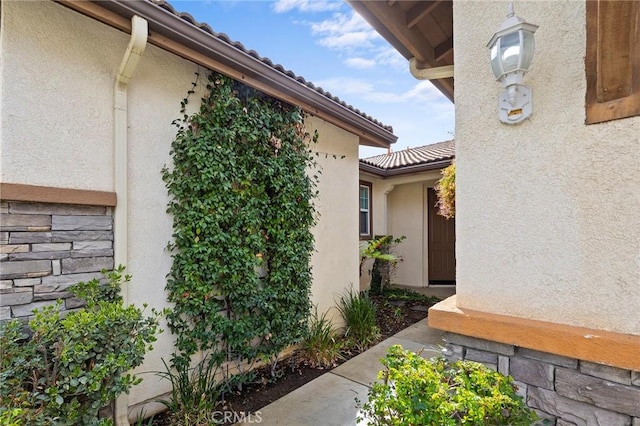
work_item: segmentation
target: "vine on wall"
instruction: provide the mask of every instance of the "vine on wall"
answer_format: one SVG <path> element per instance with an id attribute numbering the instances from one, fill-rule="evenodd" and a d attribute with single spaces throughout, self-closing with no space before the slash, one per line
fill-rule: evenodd
<path id="1" fill-rule="evenodd" d="M 303 113 L 300 109 L 268 96 L 220 74 L 210 72 L 205 96 L 197 113 L 191 116 L 184 113 L 188 98 L 183 103 L 183 117 L 174 122 L 179 131 L 172 145 L 173 169 L 163 169 L 163 175 L 171 200 L 167 211 L 173 215 L 173 241 L 169 245 L 174 260 L 166 287 L 174 307 L 168 318 L 169 327 L 176 336 L 176 352 L 172 361 L 175 366 L 187 365 L 192 354 L 205 350 L 217 364 L 229 361 L 275 360 L 280 351 L 301 339 L 310 312 L 311 256 L 314 245 L 311 229 L 316 218 L 313 200 L 317 196 L 316 177 L 307 174 L 314 165 L 310 145 L 317 141 L 318 133 L 309 134 L 304 125 Z"/>

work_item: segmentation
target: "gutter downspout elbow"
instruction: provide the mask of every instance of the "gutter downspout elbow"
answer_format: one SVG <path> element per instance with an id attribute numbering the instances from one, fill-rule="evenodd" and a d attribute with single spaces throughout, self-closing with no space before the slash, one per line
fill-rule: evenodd
<path id="1" fill-rule="evenodd" d="M 143 54 L 147 43 L 148 33 L 148 21 L 138 16 L 133 16 L 130 40 L 118 69 L 114 87 L 114 102 L 113 106 L 114 114 L 114 188 L 117 198 L 117 204 L 114 211 L 114 266 L 122 265 L 128 266 L 128 147 L 127 135 L 128 127 L 127 93 L 128 85 Z M 128 426 L 128 397 L 125 393 L 116 399 L 114 412 L 115 422 L 117 426 Z M 124 303 L 128 305 L 128 286 L 124 287 L 122 294 Z"/>
<path id="2" fill-rule="evenodd" d="M 454 76 L 454 66 L 452 65 L 430 68 L 418 68 L 418 62 L 416 58 L 412 57 L 409 61 L 409 65 L 410 71 L 413 77 L 419 80 L 431 80 L 438 79 L 449 78 Z"/>

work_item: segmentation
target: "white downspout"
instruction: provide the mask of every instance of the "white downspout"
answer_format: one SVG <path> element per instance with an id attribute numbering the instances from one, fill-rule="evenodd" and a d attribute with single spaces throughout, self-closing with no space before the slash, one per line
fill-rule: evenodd
<path id="1" fill-rule="evenodd" d="M 114 213 L 114 266 L 123 265 L 128 267 L 128 150 L 127 133 L 128 129 L 127 110 L 127 88 L 139 61 L 143 54 L 147 43 L 148 29 L 148 21 L 138 16 L 132 16 L 132 26 L 130 40 L 119 67 L 114 86 L 114 188 L 117 198 L 117 203 Z M 116 399 L 114 417 L 117 426 L 128 426 L 128 397 L 125 393 Z M 122 295 L 125 305 L 128 304 L 128 286 L 124 286 Z"/>
<path id="2" fill-rule="evenodd" d="M 452 65 L 430 68 L 422 69 L 424 68 L 418 68 L 416 57 L 412 57 L 409 62 L 410 67 L 410 71 L 414 78 L 421 80 L 431 80 L 438 79 L 449 78 L 454 76 L 454 66 Z"/>

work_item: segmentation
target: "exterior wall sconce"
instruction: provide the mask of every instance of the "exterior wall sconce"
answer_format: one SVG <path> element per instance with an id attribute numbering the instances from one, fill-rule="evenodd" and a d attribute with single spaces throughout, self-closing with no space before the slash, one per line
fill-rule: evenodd
<path id="1" fill-rule="evenodd" d="M 513 6 L 510 2 L 506 20 L 502 24 L 498 30 L 492 37 L 487 46 L 490 50 L 490 59 L 491 67 L 497 81 L 501 82 L 505 89 L 499 96 L 499 118 L 503 123 L 511 125 L 518 124 L 531 116 L 533 110 L 531 89 L 521 84 L 525 73 L 529 70 L 535 50 L 534 34 L 539 26 L 527 23 L 515 15 Z"/>

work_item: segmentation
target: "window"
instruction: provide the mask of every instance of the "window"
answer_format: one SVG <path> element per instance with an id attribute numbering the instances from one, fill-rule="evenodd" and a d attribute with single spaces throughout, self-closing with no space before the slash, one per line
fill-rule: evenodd
<path id="1" fill-rule="evenodd" d="M 609 0 L 588 0 L 586 7 L 586 55 L 585 60 L 587 84 L 586 103 L 586 123 L 590 124 L 640 115 L 640 3 L 636 0 L 629 1 Z"/>
<path id="2" fill-rule="evenodd" d="M 371 183 L 361 181 L 359 188 L 359 231 L 361 239 L 367 239 L 371 238 L 372 232 L 372 217 L 371 206 L 372 208 L 371 191 L 372 187 Z"/>

